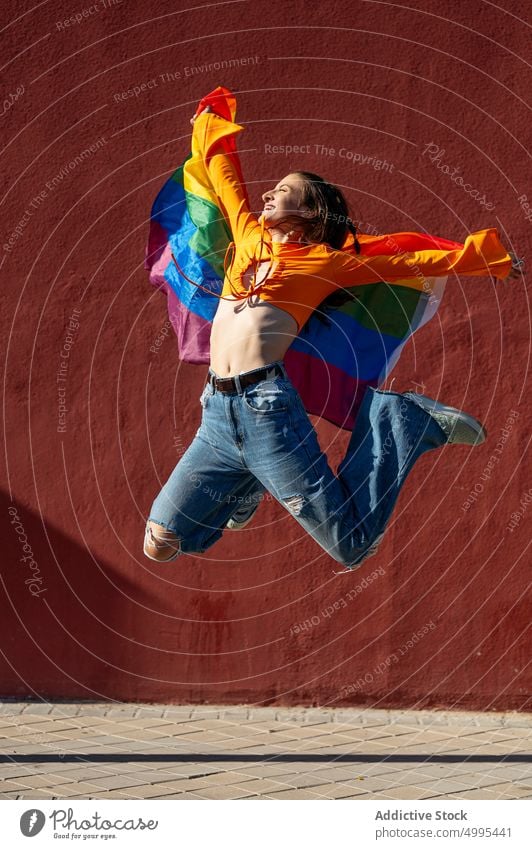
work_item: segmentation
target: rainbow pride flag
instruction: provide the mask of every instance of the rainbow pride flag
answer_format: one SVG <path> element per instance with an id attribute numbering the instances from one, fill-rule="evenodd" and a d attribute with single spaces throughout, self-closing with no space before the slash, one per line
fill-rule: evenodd
<path id="1" fill-rule="evenodd" d="M 321 312 L 328 319 L 325 325 L 314 313 L 287 350 L 284 361 L 288 375 L 299 393 L 307 412 L 322 417 L 347 430 L 353 430 L 357 412 L 366 388 L 380 386 L 395 365 L 404 346 L 413 333 L 433 317 L 440 303 L 447 278 L 425 278 L 353 286 L 345 291 L 353 297 L 341 306 Z M 153 203 L 145 265 L 150 274 L 150 282 L 166 294 L 169 318 L 177 336 L 179 356 L 182 361 L 197 364 L 209 364 L 211 325 L 216 312 L 223 283 L 223 263 L 226 249 L 233 238 L 201 158 L 191 153 L 163 186 Z M 420 233 L 406 232 L 377 236 L 359 235 L 362 255 L 392 254 L 435 248 L 446 250 L 463 247 L 460 243 Z M 196 115 L 208 105 L 214 112 L 234 123 L 236 112 L 236 99 L 226 88 L 219 87 L 201 100 Z M 234 136 L 221 141 L 237 168 L 240 181 L 244 187 Z M 355 251 L 350 235 L 342 249 Z M 186 276 L 179 273 L 171 254 Z M 190 281 L 202 284 L 200 289 Z"/>

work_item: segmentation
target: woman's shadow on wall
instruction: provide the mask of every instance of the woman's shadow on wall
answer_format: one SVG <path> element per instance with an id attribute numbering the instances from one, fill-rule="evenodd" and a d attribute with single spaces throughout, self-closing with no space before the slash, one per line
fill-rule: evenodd
<path id="1" fill-rule="evenodd" d="M 46 518 L 2 492 L 1 502 L 4 548 L 0 569 L 3 614 L 0 644 L 0 697 L 22 698 L 67 698 L 97 700 L 121 697 L 139 698 L 143 678 L 133 672 L 142 650 L 151 651 L 135 637 L 146 632 L 146 617 L 157 603 L 150 566 L 132 571 L 131 562 L 138 554 L 126 552 L 113 564 L 82 543 L 65 534 Z"/>

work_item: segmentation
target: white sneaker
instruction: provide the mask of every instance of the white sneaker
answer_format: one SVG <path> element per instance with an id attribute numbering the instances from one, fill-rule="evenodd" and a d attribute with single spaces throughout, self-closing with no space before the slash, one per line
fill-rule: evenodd
<path id="1" fill-rule="evenodd" d="M 250 502 L 242 504 L 233 514 L 226 524 L 226 530 L 240 530 L 247 526 L 252 519 L 262 499 L 262 493 L 257 493 Z"/>
<path id="2" fill-rule="evenodd" d="M 485 441 L 487 433 L 481 422 L 465 412 L 453 407 L 445 405 L 426 396 L 412 392 L 405 392 L 405 396 L 416 403 L 434 418 L 447 436 L 447 441 L 452 444 L 478 445 Z"/>

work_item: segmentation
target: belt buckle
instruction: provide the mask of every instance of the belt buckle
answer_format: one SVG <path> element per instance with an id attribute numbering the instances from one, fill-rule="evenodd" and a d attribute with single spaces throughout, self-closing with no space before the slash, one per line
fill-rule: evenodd
<path id="1" fill-rule="evenodd" d="M 234 380 L 230 377 L 224 378 L 216 377 L 216 388 L 223 393 L 224 392 L 226 393 L 232 391 L 234 388 Z"/>

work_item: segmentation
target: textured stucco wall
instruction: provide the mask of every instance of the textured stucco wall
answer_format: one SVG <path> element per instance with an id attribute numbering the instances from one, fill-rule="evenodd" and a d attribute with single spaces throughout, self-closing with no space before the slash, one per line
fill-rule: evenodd
<path id="1" fill-rule="evenodd" d="M 530 428 L 527 382 L 531 319 L 524 281 L 496 286 L 489 278 L 452 280 L 438 317 L 403 354 L 393 389 L 417 386 L 484 417 L 491 437 L 480 449 L 450 447 L 420 461 L 401 498 L 378 556 L 350 575 L 334 575 L 338 568 L 275 501 L 267 499 L 253 525 L 240 534 L 228 534 L 210 551 L 163 567 L 148 561 L 141 554 L 144 519 L 154 496 L 199 425 L 199 402 L 206 368 L 179 363 L 173 338 L 150 350 L 166 323 L 165 298 L 150 288 L 142 266 L 150 205 L 161 183 L 188 151 L 189 119 L 200 97 L 220 83 L 238 92 L 242 161 L 253 199 L 292 168 L 316 171 L 343 186 L 365 231 L 424 230 L 461 241 L 473 230 L 496 225 L 506 243 L 527 255 L 532 222 L 520 197 L 530 190 L 530 122 L 526 102 L 530 89 L 528 4 L 413 0 L 407 9 L 389 2 L 226 2 L 187 12 L 183 3 L 114 2 L 25 4 L 4 2 L 3 70 L 2 237 L 5 462 L 0 695 L 146 700 L 385 706 L 525 707 L 530 696 L 528 624 L 532 477 L 525 453 Z M 321 443 L 335 469 L 346 446 L 347 434 L 316 421 Z M 309 145 L 309 152 L 295 156 L 270 153 L 267 145 Z M 366 158 L 361 165 L 339 153 L 341 148 Z M 58 388 L 63 390 L 67 413 L 61 421 Z M 208 65 L 231 59 L 232 68 L 218 71 Z M 463 174 L 469 193 L 451 178 Z M 371 156 L 388 166 L 366 164 Z"/>

